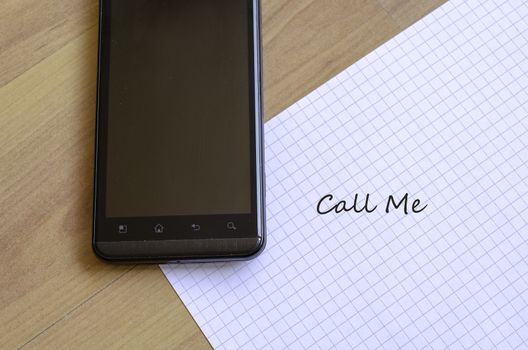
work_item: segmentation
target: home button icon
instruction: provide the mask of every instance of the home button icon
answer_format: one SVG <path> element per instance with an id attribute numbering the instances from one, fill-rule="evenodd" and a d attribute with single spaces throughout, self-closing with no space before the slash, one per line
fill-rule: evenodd
<path id="1" fill-rule="evenodd" d="M 164 226 L 161 224 L 156 224 L 154 227 L 154 232 L 157 233 L 163 233 L 164 231 Z"/>

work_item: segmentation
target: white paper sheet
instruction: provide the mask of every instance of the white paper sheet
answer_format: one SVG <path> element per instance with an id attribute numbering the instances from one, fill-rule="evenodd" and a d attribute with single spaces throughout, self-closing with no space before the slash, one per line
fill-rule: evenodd
<path id="1" fill-rule="evenodd" d="M 215 349 L 254 348 L 388 348 L 461 348 L 528 348 L 528 39 L 528 5 L 522 0 L 450 1 L 268 122 L 265 127 L 267 184 L 268 246 L 262 255 L 250 262 L 161 266 L 165 274 Z M 342 198 L 352 205 L 355 193 L 361 201 L 370 193 L 371 204 L 380 206 L 372 213 L 317 214 L 317 203 L 326 193 L 334 196 L 333 204 Z M 405 215 L 401 207 L 385 213 L 385 205 L 390 194 L 400 199 L 408 192 L 410 200 L 421 199 L 418 209 L 427 205 L 424 211 Z"/>

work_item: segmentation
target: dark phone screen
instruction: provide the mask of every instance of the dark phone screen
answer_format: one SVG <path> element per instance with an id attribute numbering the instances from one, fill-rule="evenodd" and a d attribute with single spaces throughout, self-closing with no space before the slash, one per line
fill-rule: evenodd
<path id="1" fill-rule="evenodd" d="M 250 2 L 246 0 L 219 1 L 215 0 L 110 0 L 107 118 L 106 188 L 106 218 L 242 214 L 251 213 L 252 207 L 251 121 L 254 116 L 251 111 L 250 46 Z"/>

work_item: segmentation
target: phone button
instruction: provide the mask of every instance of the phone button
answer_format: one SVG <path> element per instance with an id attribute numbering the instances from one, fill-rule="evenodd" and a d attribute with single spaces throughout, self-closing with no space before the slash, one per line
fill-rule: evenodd
<path id="1" fill-rule="evenodd" d="M 165 228 L 164 227 L 162 224 L 156 224 L 154 227 L 154 232 L 157 233 L 163 233 Z"/>

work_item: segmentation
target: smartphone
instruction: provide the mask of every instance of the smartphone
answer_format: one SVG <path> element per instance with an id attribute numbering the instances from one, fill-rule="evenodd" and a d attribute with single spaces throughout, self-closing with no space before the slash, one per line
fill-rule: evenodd
<path id="1" fill-rule="evenodd" d="M 126 262 L 168 262 L 241 260 L 255 257 L 265 246 L 263 141 L 262 128 L 260 5 L 258 0 L 100 0 L 100 20 L 94 198 L 93 249 L 97 255 L 107 261 Z"/>

